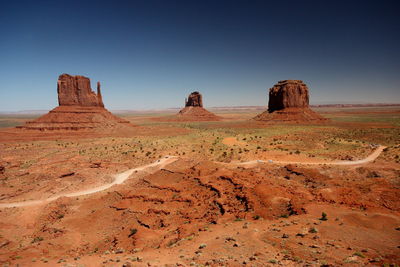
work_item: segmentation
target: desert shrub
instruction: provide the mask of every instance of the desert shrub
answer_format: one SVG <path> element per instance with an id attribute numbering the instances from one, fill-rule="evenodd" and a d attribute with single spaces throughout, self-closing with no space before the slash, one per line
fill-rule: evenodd
<path id="1" fill-rule="evenodd" d="M 37 236 L 39 237 L 35 237 L 32 241 L 32 243 L 34 243 L 38 242 L 43 241 L 43 237 Z"/>
<path id="2" fill-rule="evenodd" d="M 130 234 L 127 236 L 130 237 L 136 234 L 138 230 L 135 228 L 131 228 L 130 230 Z"/>
<path id="3" fill-rule="evenodd" d="M 352 255 L 357 256 L 358 256 L 362 258 L 365 258 L 365 255 L 361 252 L 358 251 L 356 252 Z"/>
<path id="4" fill-rule="evenodd" d="M 324 221 L 328 220 L 327 215 L 325 212 L 322 212 L 321 217 L 319 220 Z"/>

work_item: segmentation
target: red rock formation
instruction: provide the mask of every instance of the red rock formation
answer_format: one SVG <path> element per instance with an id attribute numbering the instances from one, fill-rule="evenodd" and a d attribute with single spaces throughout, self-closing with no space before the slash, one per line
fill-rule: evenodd
<path id="1" fill-rule="evenodd" d="M 197 107 L 203 107 L 202 96 L 199 92 L 195 91 L 196 92 L 192 92 L 186 100 L 185 98 L 185 107 L 190 107 L 188 106 Z"/>
<path id="2" fill-rule="evenodd" d="M 66 74 L 60 75 L 57 83 L 57 87 L 59 106 L 55 108 L 46 114 L 33 121 L 29 121 L 24 125 L 17 128 L 32 130 L 81 130 L 114 129 L 117 127 L 129 127 L 133 126 L 129 122 L 114 115 L 104 108 L 100 87 L 100 82 L 97 83 L 97 94 L 92 91 L 89 78 L 82 76 L 73 76 Z"/>
<path id="3" fill-rule="evenodd" d="M 316 121 L 322 121 L 327 120 L 309 108 L 309 91 L 307 86 L 300 80 L 284 80 L 280 81 L 269 90 L 269 95 L 268 110 L 256 116 L 254 119 L 259 121 L 284 122 L 293 122 Z"/>
<path id="4" fill-rule="evenodd" d="M 78 76 L 73 76 L 66 74 L 60 75 L 57 84 L 58 100 L 60 106 L 89 106 L 104 107 L 101 95 L 100 88 L 100 82 L 97 83 L 97 94 L 92 91 L 90 83 L 90 79 L 86 77 L 77 75 Z"/>
<path id="5" fill-rule="evenodd" d="M 304 108 L 309 106 L 309 94 L 307 86 L 303 82 L 299 80 L 283 80 L 285 81 L 280 81 L 269 90 L 269 96 L 268 111 L 272 112 L 276 110 L 281 110 L 287 108 Z"/>
<path id="6" fill-rule="evenodd" d="M 205 109 L 203 107 L 202 95 L 199 92 L 195 91 L 190 94 L 186 100 L 185 98 L 185 107 L 181 110 L 179 112 L 174 118 L 169 118 L 166 120 L 179 121 L 217 121 L 221 119 L 221 118 L 212 113 Z"/>

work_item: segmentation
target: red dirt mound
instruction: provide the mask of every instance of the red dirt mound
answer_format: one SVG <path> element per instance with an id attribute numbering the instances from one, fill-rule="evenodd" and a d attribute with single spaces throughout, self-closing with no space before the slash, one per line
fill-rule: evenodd
<path id="1" fill-rule="evenodd" d="M 81 130 L 120 127 L 127 127 L 132 126 L 129 122 L 114 115 L 104 108 L 98 107 L 88 107 L 66 106 L 60 106 L 55 108 L 46 114 L 33 121 L 29 121 L 24 125 L 16 128 L 20 128 L 30 130 Z"/>
<path id="2" fill-rule="evenodd" d="M 210 112 L 202 107 L 196 107 L 188 106 L 190 107 L 186 107 L 179 111 L 179 112 L 176 117 L 177 117 L 177 120 L 194 121 L 219 121 L 221 118 Z"/>
<path id="3" fill-rule="evenodd" d="M 313 111 L 309 108 L 285 108 L 285 109 L 272 112 L 265 111 L 257 116 L 253 119 L 258 121 L 273 122 L 292 122 L 296 123 L 309 122 L 323 122 L 328 120 Z"/>

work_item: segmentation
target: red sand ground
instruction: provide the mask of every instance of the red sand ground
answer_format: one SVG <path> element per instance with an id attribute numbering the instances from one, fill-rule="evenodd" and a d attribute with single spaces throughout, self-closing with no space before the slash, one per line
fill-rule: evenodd
<path id="1" fill-rule="evenodd" d="M 81 262 L 90 266 L 102 265 L 115 266 L 117 259 L 133 262 L 139 258 L 143 264 L 177 263 L 187 265 L 193 262 L 204 264 L 238 266 L 246 262 L 257 266 L 270 265 L 275 261 L 285 265 L 330 263 L 336 265 L 352 262 L 357 265 L 399 261 L 398 253 L 399 231 L 400 192 L 387 182 L 396 178 L 396 172 L 388 171 L 384 178 L 369 178 L 369 168 L 382 170 L 373 164 L 369 167 L 351 169 L 325 167 L 318 169 L 292 166 L 276 167 L 264 165 L 254 168 L 227 168 L 215 163 L 180 160 L 153 174 L 137 179 L 128 180 L 125 184 L 113 187 L 112 190 L 85 197 L 60 199 L 47 205 L 30 208 L 11 208 L 2 210 L 2 237 L 0 241 L 3 260 L 30 266 L 41 265 L 46 261 L 52 265 L 64 258 L 69 262 Z M 323 212 L 327 214 L 327 220 L 320 220 Z"/>
<path id="2" fill-rule="evenodd" d="M 49 203 L 30 207 L 0 209 L 0 263 L 24 266 L 108 266 L 191 266 L 242 266 L 246 264 L 253 266 L 361 266 L 391 264 L 400 264 L 400 174 L 396 154 L 400 153 L 400 147 L 392 146 L 373 162 L 357 166 L 335 166 L 321 165 L 313 166 L 261 164 L 241 166 L 213 162 L 204 155 L 194 156 L 194 152 L 159 170 L 134 173 L 125 183 L 91 195 L 69 198 L 64 197 Z M 182 135 L 182 149 L 192 145 L 184 142 L 185 135 L 195 131 L 163 125 L 133 127 L 134 131 L 113 133 L 82 131 L 65 131 L 47 132 L 20 130 L 9 130 L 0 132 L 0 141 L 8 151 L 1 151 L 0 180 L 3 184 L 13 183 L 8 175 L 12 170 L 15 186 L 0 189 L 1 203 L 35 198 L 51 195 L 65 184 L 67 192 L 111 182 L 113 174 L 141 165 L 131 157 L 134 167 L 125 162 L 102 163 L 90 162 L 84 156 L 69 154 L 65 159 L 59 154 L 52 159 L 47 154 L 44 161 L 37 157 L 46 149 L 53 153 L 49 144 L 30 140 L 42 140 L 91 138 L 90 143 L 102 142 L 111 149 L 112 141 L 103 136 L 122 136 L 139 147 L 135 136 L 155 136 L 155 142 L 163 136 L 167 141 L 173 136 Z M 224 126 L 231 135 L 232 126 L 239 130 L 249 127 L 263 127 L 253 122 L 239 122 L 235 125 L 226 122 L 201 128 L 201 132 Z M 251 140 L 220 139 L 230 146 L 246 146 Z M 25 150 L 27 162 L 19 162 L 21 157 L 14 152 L 12 147 Z M 70 170 L 76 170 L 77 174 L 60 178 Z M 54 174 L 59 178 L 52 180 L 45 178 Z M 27 172 L 22 165 L 33 164 Z M 286 142 L 299 142 L 296 136 Z M 396 128 L 385 128 L 375 124 L 387 132 Z M 309 133 L 311 140 L 319 137 Z M 287 135 L 282 135 L 280 140 L 286 140 Z M 361 131 L 371 128 L 364 125 Z M 287 155 L 291 159 L 296 155 Z M 29 163 L 31 159 L 38 163 Z"/>

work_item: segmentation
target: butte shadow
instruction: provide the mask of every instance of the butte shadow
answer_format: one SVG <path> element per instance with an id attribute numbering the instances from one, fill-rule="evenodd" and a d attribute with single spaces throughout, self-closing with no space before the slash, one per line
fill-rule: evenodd
<path id="1" fill-rule="evenodd" d="M 328 120 L 310 109 L 309 104 L 309 91 L 307 86 L 300 80 L 283 80 L 274 85 L 269 91 L 269 95 L 268 110 L 254 117 L 253 120 L 264 122 L 268 122 L 275 123 L 273 122 L 302 123 L 317 123 L 329 121 Z"/>

